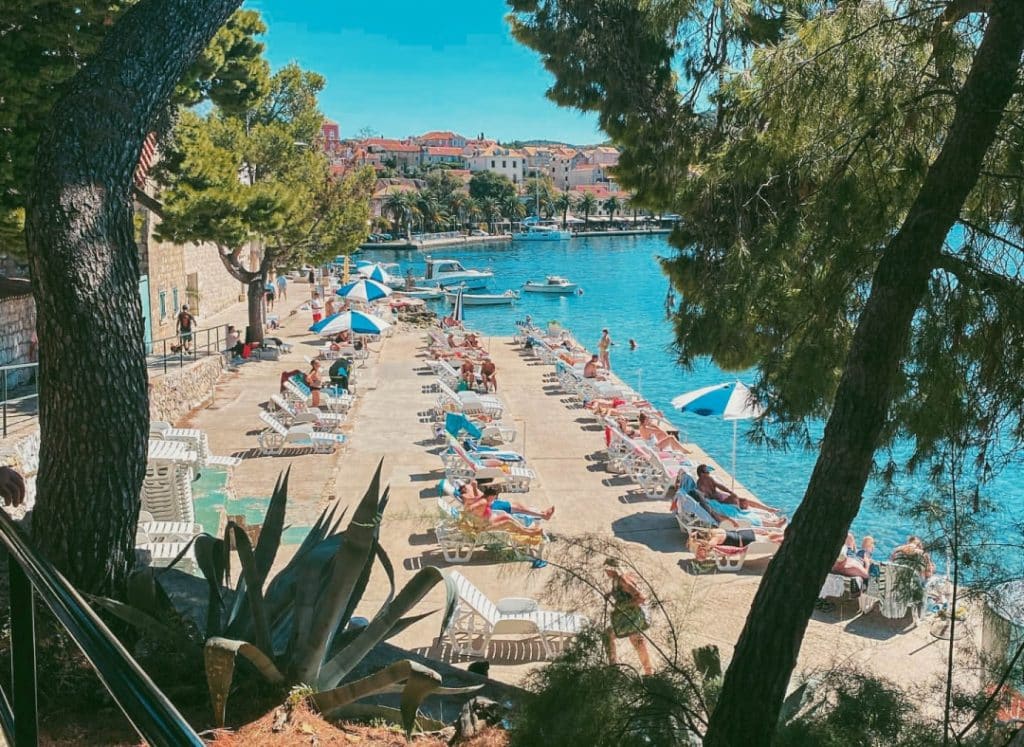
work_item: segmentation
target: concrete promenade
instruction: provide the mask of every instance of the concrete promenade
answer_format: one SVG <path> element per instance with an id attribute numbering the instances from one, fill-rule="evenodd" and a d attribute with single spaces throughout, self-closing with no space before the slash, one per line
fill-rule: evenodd
<path id="1" fill-rule="evenodd" d="M 249 361 L 222 378 L 213 406 L 196 412 L 180 424 L 206 429 L 215 453 L 240 455 L 244 462 L 234 470 L 231 487 L 237 496 L 268 496 L 279 471 L 292 467 L 287 524 L 308 527 L 333 499 L 351 507 L 361 497 L 379 460 L 384 459 L 384 476 L 392 498 L 382 524 L 381 541 L 393 564 L 399 586 L 425 565 L 445 566 L 434 538 L 437 486 L 443 476 L 439 446 L 421 415 L 435 403 L 421 332 L 398 329 L 356 374 L 358 401 L 349 425 L 349 448 L 334 455 L 299 453 L 278 457 L 259 457 L 254 449 L 260 429 L 259 406 L 277 391 L 280 371 L 307 367 L 302 356 L 314 354 L 307 313 L 283 314 L 282 336 L 295 344 L 295 350 L 281 362 Z M 647 500 L 628 479 L 604 471 L 602 433 L 571 407 L 544 376 L 552 370 L 525 354 L 506 337 L 486 340 L 499 372 L 499 395 L 506 405 L 506 422 L 514 423 L 520 434 L 511 448 L 524 454 L 538 477 L 530 493 L 519 497 L 527 504 L 557 508 L 549 528 L 559 538 L 549 546 L 551 561 L 558 563 L 575 534 L 592 533 L 620 542 L 672 611 L 683 651 L 701 644 L 717 644 L 727 659 L 740 632 L 766 562 L 750 559 L 740 573 L 692 575 L 680 533 L 665 500 Z M 830 613 L 816 612 L 809 625 L 797 671 L 811 671 L 847 662 L 919 684 L 932 683 L 940 673 L 946 644 L 930 636 L 927 622 L 908 632 L 879 616 L 858 617 L 855 601 Z M 545 588 L 555 574 L 554 567 L 535 569 L 524 563 L 500 563 L 480 552 L 472 562 L 457 567 L 494 600 L 504 596 L 532 596 L 556 609 L 564 605 Z M 493 642 L 489 656 L 492 677 L 515 683 L 542 661 L 537 643 Z M 391 642 L 417 652 L 452 661 L 446 646 L 438 639 L 439 613 L 407 629 Z M 377 569 L 358 613 L 372 616 L 386 593 L 385 575 Z M 416 610 L 442 609 L 444 593 L 437 588 Z M 303 283 L 295 283 L 287 308 L 300 304 L 309 292 Z M 693 456 L 716 466 L 716 476 L 728 482 L 728 473 L 699 451 Z M 626 663 L 636 663 L 631 647 L 619 644 L 620 655 Z M 600 599 L 594 594 L 587 613 L 601 615 Z M 957 646 L 968 651 L 976 638 L 970 635 Z M 666 636 L 665 624 L 654 627 L 654 637 Z M 282 564 L 293 547 L 284 546 L 278 558 Z M 968 622 L 974 634 L 981 626 Z"/>

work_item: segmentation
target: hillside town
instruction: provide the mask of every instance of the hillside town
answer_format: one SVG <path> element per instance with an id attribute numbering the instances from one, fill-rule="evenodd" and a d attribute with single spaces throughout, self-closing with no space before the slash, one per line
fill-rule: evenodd
<path id="1" fill-rule="evenodd" d="M 422 194 L 430 172 L 443 171 L 466 189 L 473 175 L 486 172 L 505 178 L 514 185 L 525 211 L 521 216 L 515 210 L 502 209 L 500 218 L 509 228 L 520 217 L 539 214 L 546 218 L 556 217 L 570 225 L 589 223 L 627 225 L 648 217 L 647 213 L 631 206 L 632 194 L 618 185 L 614 173 L 619 157 L 618 149 L 610 145 L 577 146 L 545 141 L 502 143 L 480 133 L 473 138 L 450 131 L 432 131 L 399 139 L 378 136 L 342 138 L 338 123 L 326 119 L 322 127 L 323 147 L 331 159 L 333 173 L 339 176 L 364 166 L 371 166 L 378 176 L 371 203 L 371 212 L 379 227 L 385 227 L 394 216 L 388 208 L 389 198 L 402 193 Z M 491 219 L 486 215 L 477 216 L 490 224 Z"/>

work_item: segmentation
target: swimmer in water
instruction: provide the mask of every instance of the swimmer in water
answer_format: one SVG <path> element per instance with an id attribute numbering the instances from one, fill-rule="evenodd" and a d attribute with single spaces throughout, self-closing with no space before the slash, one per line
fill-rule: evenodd
<path id="1" fill-rule="evenodd" d="M 630 351 L 636 350 L 638 346 L 635 340 L 633 339 L 629 339 L 628 343 Z"/>

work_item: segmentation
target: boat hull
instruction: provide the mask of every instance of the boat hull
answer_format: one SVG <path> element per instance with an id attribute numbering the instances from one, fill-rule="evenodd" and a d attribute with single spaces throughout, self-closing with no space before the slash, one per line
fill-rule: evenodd
<path id="1" fill-rule="evenodd" d="M 476 289 L 485 288 L 494 275 L 488 274 L 487 275 L 469 276 L 444 277 L 428 279 L 422 279 L 420 282 L 425 285 L 435 285 L 440 288 L 449 288 L 459 286 L 469 289 Z"/>
<path id="2" fill-rule="evenodd" d="M 426 300 L 436 300 L 444 297 L 444 291 L 438 288 L 417 288 L 410 290 L 396 290 L 394 295 L 412 298 L 416 298 Z"/>
<path id="3" fill-rule="evenodd" d="M 518 297 L 513 294 L 501 294 L 499 295 L 487 294 L 476 295 L 463 293 L 462 297 L 464 306 L 485 306 L 508 305 L 514 304 Z M 447 293 L 446 296 L 449 303 L 454 305 L 457 295 L 452 293 Z"/>
<path id="4" fill-rule="evenodd" d="M 526 283 L 523 288 L 523 292 L 555 294 L 566 295 L 577 293 L 579 285 L 572 283 L 565 285 L 558 285 L 536 284 Z"/>
<path id="5" fill-rule="evenodd" d="M 571 239 L 572 237 L 571 233 L 567 231 L 539 231 L 535 232 L 514 233 L 511 240 L 515 241 L 559 241 Z"/>

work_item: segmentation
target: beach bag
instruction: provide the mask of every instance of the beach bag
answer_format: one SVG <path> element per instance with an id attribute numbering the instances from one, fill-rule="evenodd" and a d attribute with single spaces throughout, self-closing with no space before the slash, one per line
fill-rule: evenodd
<path id="1" fill-rule="evenodd" d="M 468 383 L 464 380 L 459 380 L 457 387 L 457 391 L 461 392 L 464 391 L 468 391 L 470 388 Z"/>

